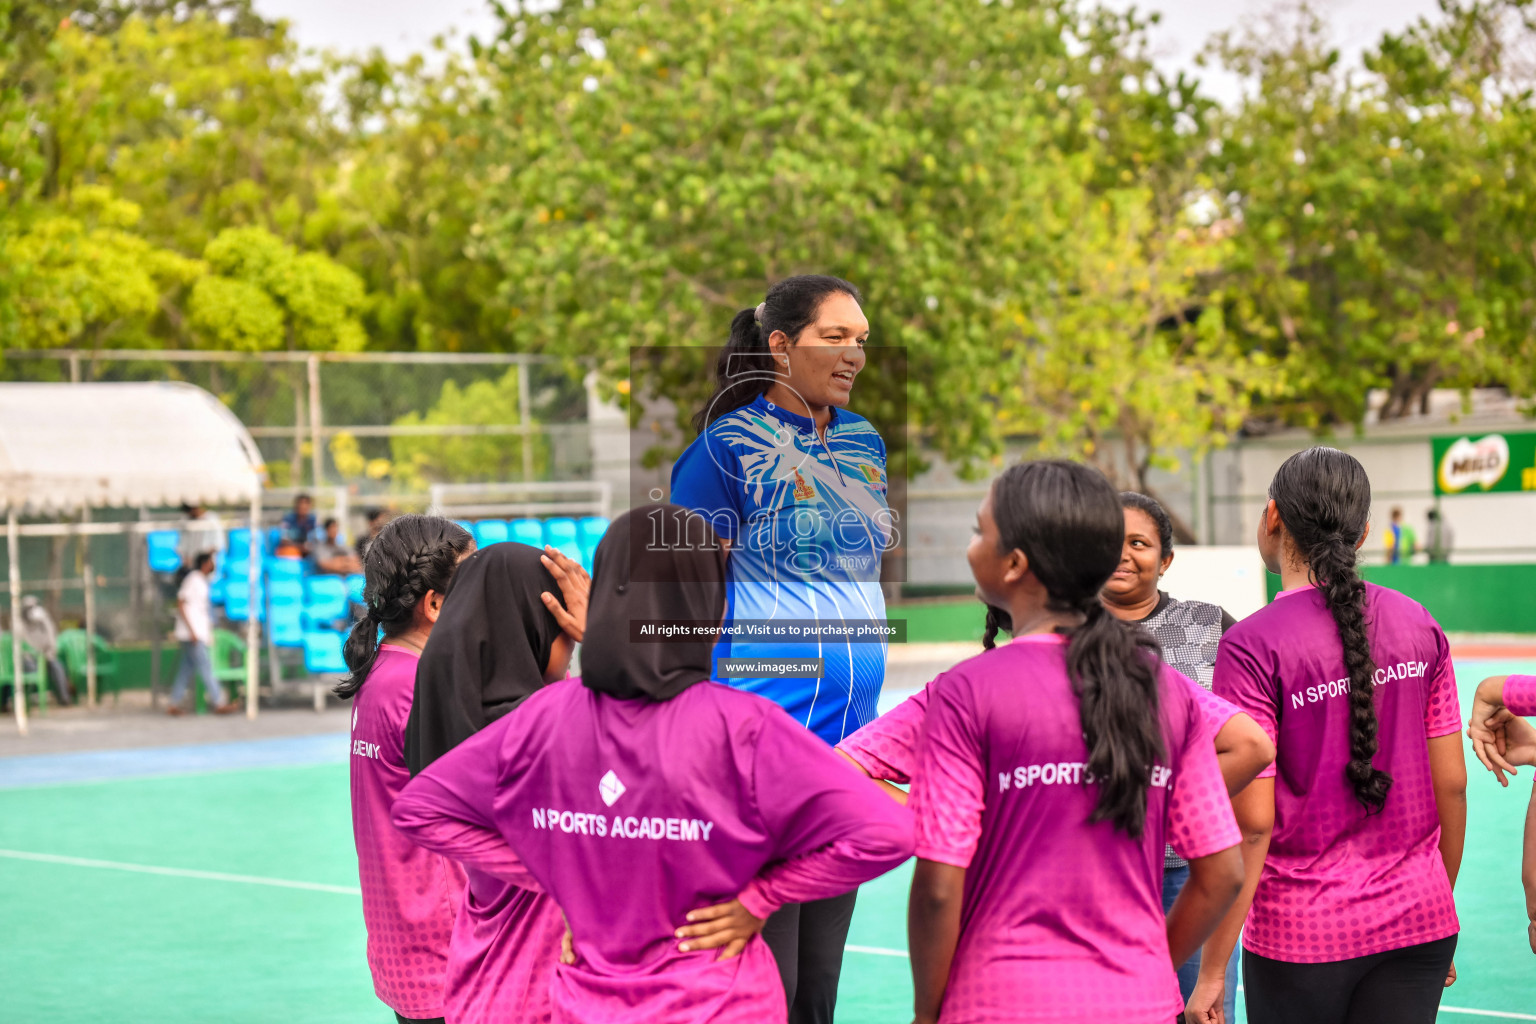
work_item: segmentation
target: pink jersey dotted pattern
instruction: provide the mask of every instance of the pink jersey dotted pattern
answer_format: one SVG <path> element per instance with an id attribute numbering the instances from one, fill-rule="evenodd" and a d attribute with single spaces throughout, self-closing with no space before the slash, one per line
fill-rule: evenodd
<path id="1" fill-rule="evenodd" d="M 1256 720 L 1276 743 L 1278 758 L 1260 777 L 1275 777 L 1275 822 L 1269 852 L 1243 935 L 1244 947 L 1264 957 L 1294 963 L 1335 962 L 1439 940 L 1460 930 L 1450 885 L 1438 848 L 1440 833 L 1426 740 L 1460 732 L 1460 713 L 1448 644 L 1437 623 L 1422 606 L 1394 591 L 1367 583 L 1367 623 L 1377 674 L 1375 692 L 1379 750 L 1372 762 L 1394 778 L 1384 809 L 1370 815 L 1357 800 L 1344 772 L 1350 757 L 1351 715 L 1341 641 L 1320 590 L 1310 587 L 1285 592 L 1272 604 L 1232 627 L 1221 641 L 1213 688 Z"/>

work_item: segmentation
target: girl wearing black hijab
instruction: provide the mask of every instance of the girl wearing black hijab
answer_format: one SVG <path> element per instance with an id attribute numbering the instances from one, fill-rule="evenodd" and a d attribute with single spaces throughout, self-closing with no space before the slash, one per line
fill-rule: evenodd
<path id="1" fill-rule="evenodd" d="M 582 678 L 550 684 L 413 779 L 394 806 L 393 823 L 428 849 L 555 898 L 570 924 L 573 951 L 555 971 L 551 993 L 555 1021 L 645 1020 L 647 1024 L 782 1023 L 788 1019 L 784 991 L 773 955 L 755 931 L 783 903 L 835 897 L 901 863 L 912 851 L 910 817 L 772 701 L 709 681 L 711 650 L 725 611 L 725 558 L 705 520 L 677 506 L 658 505 L 632 511 L 616 520 L 597 549 Z M 745 938 L 728 939 L 736 928 L 680 927 L 706 907 L 723 912 L 719 920 L 755 922 Z M 664 547 L 651 543 L 652 536 L 684 539 Z"/>
<path id="2" fill-rule="evenodd" d="M 405 734 L 405 758 L 413 775 L 492 722 L 507 715 L 536 690 L 566 675 L 575 643 L 582 639 L 590 581 L 581 566 L 555 551 L 510 542 L 489 546 L 466 559 L 454 574 L 433 632 L 418 663 L 413 703 Z M 549 984 L 563 931 L 559 910 L 549 897 L 470 868 L 464 902 L 459 906 L 448 954 L 445 1007 L 447 1024 L 541 1024 L 549 1019 Z"/>

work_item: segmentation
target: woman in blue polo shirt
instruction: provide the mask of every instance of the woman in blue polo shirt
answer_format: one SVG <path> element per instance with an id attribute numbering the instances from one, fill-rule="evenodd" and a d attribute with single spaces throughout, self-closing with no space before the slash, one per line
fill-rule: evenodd
<path id="1" fill-rule="evenodd" d="M 699 435 L 673 467 L 670 501 L 703 514 L 729 548 L 727 622 L 737 630 L 714 649 L 717 679 L 720 659 L 822 660 L 820 677 L 732 677 L 721 680 L 771 699 L 830 745 L 873 720 L 885 670 L 886 640 L 868 627 L 886 623 L 879 564 L 894 531 L 886 499 L 886 444 L 868 420 L 846 411 L 857 375 L 864 369 L 869 328 L 856 287 L 838 278 L 806 274 L 778 282 L 760 305 L 735 315 L 729 341 L 717 363 L 715 393 L 693 420 Z M 763 929 L 785 982 L 791 1024 L 831 1022 L 843 950 L 856 892 L 843 897 L 782 908 Z M 803 641 L 755 640 L 742 628 L 753 621 L 809 627 L 818 635 Z"/>

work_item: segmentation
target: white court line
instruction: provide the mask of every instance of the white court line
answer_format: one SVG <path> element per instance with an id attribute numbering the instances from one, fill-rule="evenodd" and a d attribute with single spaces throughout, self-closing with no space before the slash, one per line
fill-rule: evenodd
<path id="1" fill-rule="evenodd" d="M 0 849 L 0 857 L 22 860 L 79 867 L 116 870 L 146 874 L 248 884 L 359 896 L 360 888 L 318 883 L 179 868 L 171 868 L 83 858 Z"/>
<path id="2" fill-rule="evenodd" d="M 1439 1009 L 1441 1013 L 1449 1013 L 1505 1019 L 1536 1021 L 1536 1015 L 1513 1012 L 1482 1010 L 1441 1005 Z M 855 945 L 845 945 L 846 952 L 903 958 L 909 958 L 908 951 L 886 948 Z"/>
<path id="3" fill-rule="evenodd" d="M 902 958 L 909 958 L 908 951 L 876 947 L 849 945 L 845 945 L 845 951 L 850 952 Z"/>

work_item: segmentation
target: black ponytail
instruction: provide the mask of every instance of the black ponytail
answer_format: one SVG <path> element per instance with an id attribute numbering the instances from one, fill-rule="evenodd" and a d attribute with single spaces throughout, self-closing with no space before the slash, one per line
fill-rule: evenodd
<path id="1" fill-rule="evenodd" d="M 463 555 L 474 547 L 471 534 L 447 518 L 410 514 L 394 518 L 369 542 L 364 559 L 366 615 L 351 629 L 342 655 L 352 673 L 332 691 L 343 700 L 355 697 L 370 672 L 377 655 L 381 626 L 385 639 L 403 632 L 411 625 L 416 604 L 430 591 L 445 592 Z"/>
<path id="2" fill-rule="evenodd" d="M 1145 826 L 1151 769 L 1166 754 L 1159 712 L 1158 672 L 1161 659 L 1156 639 L 1107 613 L 1098 595 L 1120 561 L 1124 539 L 1124 518 L 1118 494 L 1100 472 L 1071 462 L 1045 460 L 1012 466 L 993 484 L 992 505 L 1003 550 L 1020 549 L 1027 558 L 1031 570 L 1047 591 L 1049 609 L 1082 613 L 1085 622 L 1072 632 L 1067 651 L 1067 671 L 1079 698 L 1080 720 L 1089 752 L 1088 772 L 1100 790 L 1091 821 L 1108 821 L 1133 838 L 1140 838 Z"/>
<path id="3" fill-rule="evenodd" d="M 1372 764 L 1378 748 L 1378 725 L 1374 702 L 1375 665 L 1369 641 L 1365 611 L 1366 587 L 1357 570 L 1357 546 L 1367 527 L 1371 502 L 1370 482 L 1364 468 L 1354 457 L 1336 449 L 1318 446 L 1293 455 L 1280 466 L 1268 492 L 1299 554 L 1307 561 L 1309 576 L 1321 591 L 1339 632 L 1349 684 L 1351 758 L 1345 772 L 1357 799 L 1370 814 L 1381 810 L 1392 785 L 1392 776 Z"/>
<path id="4" fill-rule="evenodd" d="M 858 302 L 863 301 L 858 289 L 846 280 L 826 275 L 799 275 L 782 280 L 771 287 L 762 305 L 741 310 L 732 320 L 729 340 L 717 359 L 714 393 L 694 415 L 692 424 L 700 434 L 715 420 L 749 404 L 765 393 L 779 375 L 775 372 L 768 340 L 775 331 L 783 331 L 792 342 L 814 321 L 824 300 L 834 294 L 847 294 Z"/>
<path id="5" fill-rule="evenodd" d="M 990 650 L 996 646 L 995 641 L 999 631 L 1012 633 L 1012 624 L 1009 612 L 988 604 L 985 623 L 985 630 L 982 643 L 985 649 Z"/>

